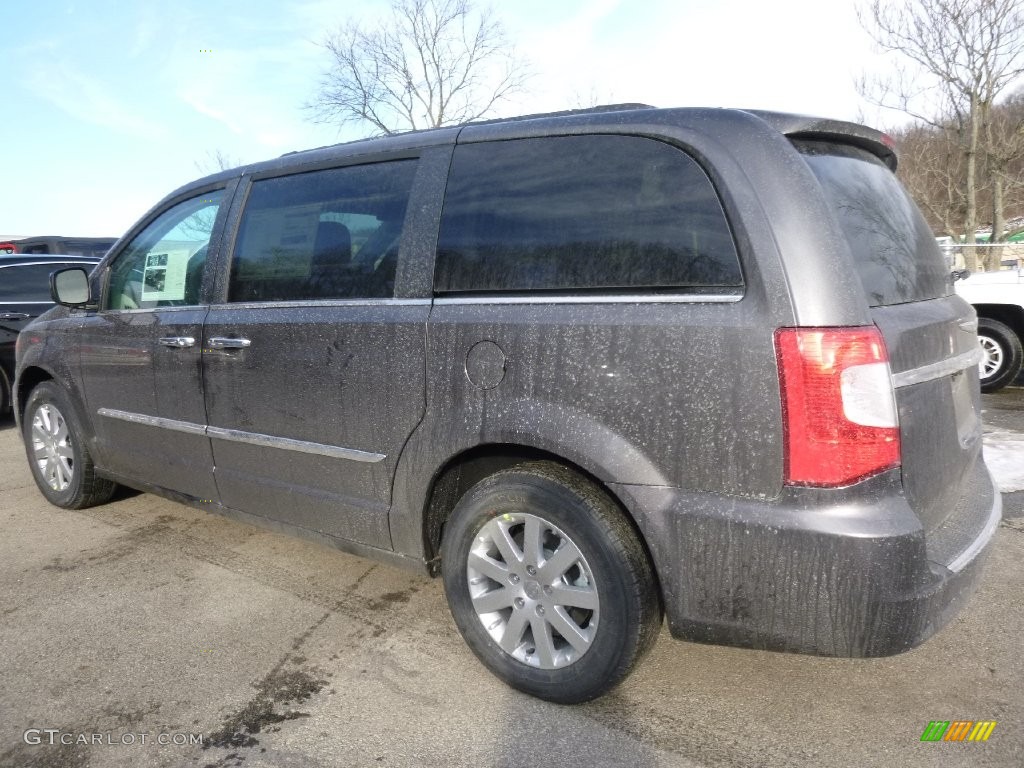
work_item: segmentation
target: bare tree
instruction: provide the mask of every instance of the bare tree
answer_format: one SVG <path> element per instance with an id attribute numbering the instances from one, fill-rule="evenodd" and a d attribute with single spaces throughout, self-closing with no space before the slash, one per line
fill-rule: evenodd
<path id="1" fill-rule="evenodd" d="M 525 63 L 517 55 L 500 21 L 488 10 L 476 12 L 470 0 L 393 0 L 390 17 L 370 28 L 352 20 L 325 38 L 322 44 L 332 57 L 331 69 L 324 75 L 315 101 L 308 106 L 315 121 L 327 123 L 370 123 L 375 134 L 388 135 L 406 130 L 463 123 L 487 115 L 500 102 L 522 88 L 527 76 Z"/>
<path id="2" fill-rule="evenodd" d="M 213 174 L 218 172 L 235 168 L 243 164 L 241 161 L 233 157 L 220 149 L 207 151 L 205 159 L 194 161 L 195 166 L 199 172 L 206 174 Z"/>
<path id="3" fill-rule="evenodd" d="M 1024 91 L 1019 91 L 1004 103 L 993 109 L 986 126 L 987 171 L 991 181 L 992 225 L 991 244 L 1002 242 L 1014 231 L 1007 232 L 1005 213 L 1008 205 L 1019 215 L 1024 214 L 1020 192 L 1024 190 Z M 992 268 L 1001 262 L 1002 248 L 992 248 L 987 250 L 986 268 Z"/>
<path id="4" fill-rule="evenodd" d="M 998 97 L 1024 73 L 1024 0 L 869 0 L 858 9 L 862 25 L 882 49 L 898 54 L 902 60 L 890 78 L 861 80 L 861 96 L 881 107 L 894 109 L 948 132 L 958 145 L 965 164 L 963 235 L 967 243 L 973 243 L 979 222 L 978 207 L 979 169 L 987 158 L 991 111 Z M 967 266 L 977 268 L 972 248 Z"/>
<path id="5" fill-rule="evenodd" d="M 955 137 L 957 128 L 956 124 L 935 126 L 918 123 L 885 131 L 896 140 L 900 156 L 898 175 L 914 197 L 935 232 L 961 239 L 966 201 L 966 173 L 963 152 Z M 991 244 L 998 244 L 1024 231 L 1024 89 L 992 107 L 987 125 L 985 162 L 982 178 L 988 181 L 977 188 L 979 211 L 991 211 Z M 999 247 L 988 247 L 983 250 L 986 269 L 996 268 L 1003 255 Z"/>
<path id="6" fill-rule="evenodd" d="M 921 124 L 887 130 L 898 146 L 900 160 L 897 174 L 919 205 L 935 232 L 959 238 L 962 233 L 965 205 L 963 156 L 959 146 L 944 128 Z"/>

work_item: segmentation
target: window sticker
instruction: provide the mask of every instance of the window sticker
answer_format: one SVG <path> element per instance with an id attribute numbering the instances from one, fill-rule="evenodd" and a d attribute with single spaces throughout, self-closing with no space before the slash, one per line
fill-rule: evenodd
<path id="1" fill-rule="evenodd" d="M 148 253 L 145 264 L 142 285 L 142 301 L 184 301 L 186 279 L 188 263 L 191 253 L 189 249 L 164 249 Z"/>

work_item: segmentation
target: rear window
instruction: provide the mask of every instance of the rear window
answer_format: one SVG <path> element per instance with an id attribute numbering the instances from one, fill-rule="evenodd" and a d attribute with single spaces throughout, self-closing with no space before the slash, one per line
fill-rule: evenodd
<path id="1" fill-rule="evenodd" d="M 112 240 L 108 242 L 96 243 L 73 241 L 65 241 L 60 245 L 62 246 L 60 252 L 66 255 L 72 255 L 103 258 L 115 241 Z"/>
<path id="2" fill-rule="evenodd" d="M 843 232 L 854 257 L 859 276 L 871 306 L 884 306 L 938 298 L 951 293 L 949 271 L 929 226 L 903 186 L 881 160 L 865 150 L 848 145 L 800 140 L 796 145 L 820 183 Z"/>
<path id="3" fill-rule="evenodd" d="M 597 135 L 514 140 L 456 146 L 442 213 L 434 290 L 441 294 L 473 292 L 605 292 L 638 291 L 740 294 L 743 281 L 736 249 L 720 200 L 703 169 L 684 152 L 661 142 L 639 137 Z"/>

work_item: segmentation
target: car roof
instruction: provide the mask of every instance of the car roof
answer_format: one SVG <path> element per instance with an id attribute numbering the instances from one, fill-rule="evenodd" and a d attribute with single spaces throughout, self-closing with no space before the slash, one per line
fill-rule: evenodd
<path id="1" fill-rule="evenodd" d="M 730 108 L 659 108 L 644 104 L 629 103 L 472 122 L 461 125 L 405 132 L 383 137 L 368 138 L 288 153 L 279 157 L 222 171 L 195 180 L 177 189 L 157 204 L 186 193 L 212 187 L 245 174 L 273 173 L 308 165 L 311 169 L 338 159 L 373 154 L 410 152 L 433 146 L 448 145 L 465 140 L 498 139 L 532 133 L 543 135 L 564 128 L 578 128 L 583 126 L 673 124 L 684 125 L 698 123 L 720 129 L 756 120 L 793 139 L 811 139 L 838 141 L 853 144 L 869 151 L 895 170 L 896 158 L 892 139 L 880 132 L 859 124 L 799 114 Z"/>

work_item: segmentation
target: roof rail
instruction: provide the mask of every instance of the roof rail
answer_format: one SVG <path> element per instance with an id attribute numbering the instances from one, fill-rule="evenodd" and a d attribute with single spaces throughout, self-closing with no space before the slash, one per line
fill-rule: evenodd
<path id="1" fill-rule="evenodd" d="M 641 103 L 621 103 L 576 109 L 471 121 L 435 128 L 427 128 L 396 132 L 390 135 L 405 135 L 421 133 L 448 128 L 458 128 L 464 126 L 488 125 L 547 118 L 602 113 L 647 109 L 657 109 L 653 105 Z M 372 139 L 387 138 L 383 136 L 375 136 L 307 149 L 289 151 L 279 156 L 283 158 L 298 154 L 356 143 Z"/>
<path id="2" fill-rule="evenodd" d="M 621 103 L 619 104 L 600 105 L 592 107 L 532 114 L 472 121 L 466 123 L 463 125 L 486 125 L 537 119 L 612 112 L 627 111 L 645 109 L 656 109 L 652 105 L 641 103 Z"/>

